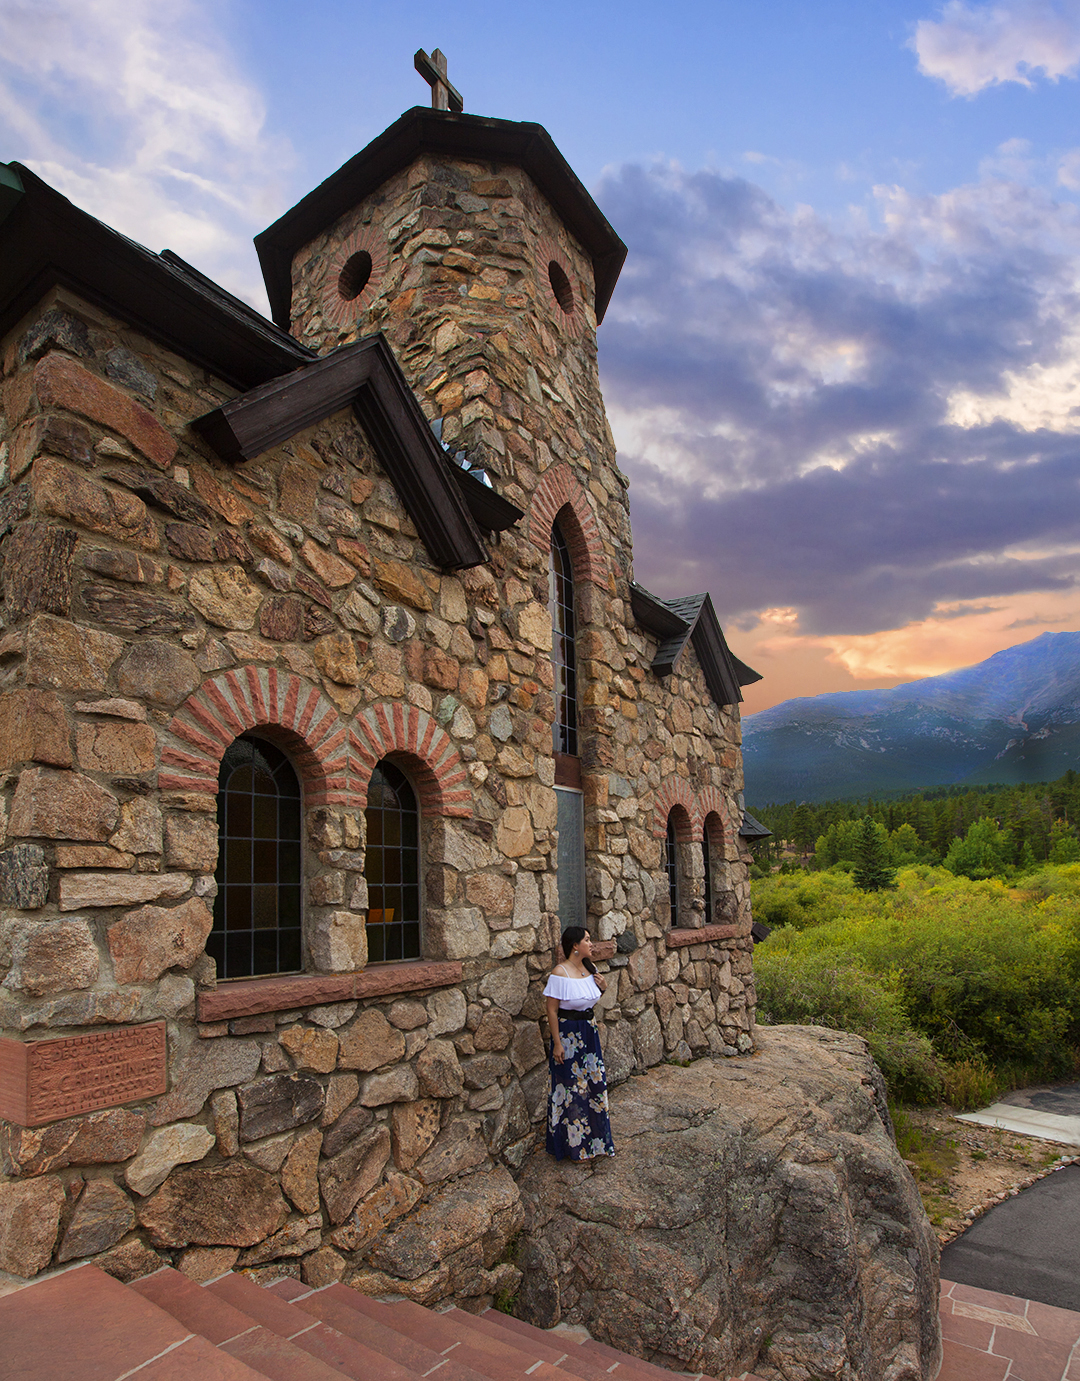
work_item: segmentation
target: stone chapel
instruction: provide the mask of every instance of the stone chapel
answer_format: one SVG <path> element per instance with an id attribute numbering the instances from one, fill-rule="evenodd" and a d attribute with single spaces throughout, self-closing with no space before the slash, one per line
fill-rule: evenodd
<path id="1" fill-rule="evenodd" d="M 169 251 L 155 255 L 82 212 L 22 164 L 0 165 L 0 622 L 0 1270 L 26 1277 L 84 1259 L 127 1281 L 171 1263 L 198 1280 L 235 1267 L 346 1282 L 368 1293 L 482 1303 L 515 1282 L 505 1246 L 522 1224 L 515 1177 L 542 1141 L 549 1070 L 537 1018 L 561 928 L 588 924 L 609 977 L 601 1023 L 610 1083 L 659 1062 L 752 1050 L 755 1004 L 739 727 L 740 686 L 758 678 L 729 651 L 708 593 L 664 601 L 634 582 L 628 499 L 599 389 L 596 338 L 626 249 L 541 126 L 415 107 L 257 237 L 273 323 Z M 435 105 L 461 105 L 445 79 Z"/>

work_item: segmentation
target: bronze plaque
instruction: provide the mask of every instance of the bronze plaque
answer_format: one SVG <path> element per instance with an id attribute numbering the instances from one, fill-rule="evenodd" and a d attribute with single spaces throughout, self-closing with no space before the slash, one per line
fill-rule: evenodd
<path id="1" fill-rule="evenodd" d="M 9 1120 L 30 1127 L 163 1094 L 167 1088 L 166 1029 L 164 1020 L 132 1027 L 108 1028 L 78 1035 L 21 1044 L 19 1056 L 2 1062 L 23 1066 L 22 1089 L 8 1089 L 7 1108 L 2 1110 Z"/>

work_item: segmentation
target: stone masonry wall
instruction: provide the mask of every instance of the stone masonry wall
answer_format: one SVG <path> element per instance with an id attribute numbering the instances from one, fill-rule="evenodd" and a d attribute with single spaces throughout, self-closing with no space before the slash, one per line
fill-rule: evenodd
<path id="1" fill-rule="evenodd" d="M 30 1127 L 0 1127 L 0 1268 L 24 1276 L 87 1257 L 126 1279 L 173 1260 L 194 1276 L 276 1262 L 314 1282 L 342 1277 L 366 1290 L 483 1303 L 518 1279 L 503 1252 L 522 1220 L 513 1176 L 541 1131 L 548 1075 L 537 1022 L 558 928 L 547 545 L 557 511 L 577 565 L 579 683 L 590 924 L 608 945 L 602 1029 L 611 1081 L 664 1059 L 752 1048 L 753 998 L 746 857 L 738 841 L 738 707 L 716 707 L 690 649 L 678 676 L 660 682 L 649 669 L 656 645 L 630 614 L 630 516 L 597 384 L 589 263 L 520 172 L 419 164 L 313 247 L 298 266 L 298 331 L 323 350 L 373 329 L 385 329 L 425 409 L 527 518 L 491 542 L 491 563 L 453 576 L 434 568 L 352 414 L 337 415 L 252 462 L 227 468 L 186 425 L 230 396 L 230 389 L 85 302 L 54 292 L 2 343 L 0 727 L 0 1034 L 15 1042 L 164 1019 L 168 1027 L 168 1091 L 161 1097 Z M 275 739 L 294 761 L 305 791 L 305 977 L 218 984 L 204 949 L 215 895 L 217 766 L 230 740 L 251 727 Z M 372 766 L 387 753 L 414 779 L 423 811 L 424 961 L 366 968 L 363 810 Z M 332 257 L 369 243 L 374 280 L 332 332 L 318 295 Z M 669 917 L 661 843 L 669 808 L 679 807 L 685 916 Z M 714 865 L 713 927 L 702 929 L 700 836 L 709 830 Z M 575 298 L 566 312 L 535 265 L 564 264 Z"/>

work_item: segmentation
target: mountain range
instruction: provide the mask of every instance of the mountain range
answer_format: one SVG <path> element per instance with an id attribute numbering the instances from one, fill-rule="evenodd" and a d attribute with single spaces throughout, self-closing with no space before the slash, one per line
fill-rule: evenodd
<path id="1" fill-rule="evenodd" d="M 1071 768 L 1080 768 L 1080 632 L 1048 633 L 1004 650 L 971 667 L 881 690 L 832 693 L 788 700 L 743 720 L 743 745 L 746 797 L 751 809 L 773 802 L 833 799 L 953 784 L 1019 783 L 1052 780 Z"/>

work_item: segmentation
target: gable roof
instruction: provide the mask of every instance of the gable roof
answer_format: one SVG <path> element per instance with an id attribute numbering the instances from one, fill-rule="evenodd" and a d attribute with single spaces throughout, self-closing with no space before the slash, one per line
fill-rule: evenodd
<path id="1" fill-rule="evenodd" d="M 121 319 L 145 335 L 235 387 L 243 389 L 288 372 L 314 353 L 168 251 L 159 256 L 84 212 L 21 164 L 0 165 L 0 337 L 13 327 L 52 287 L 61 286 Z"/>
<path id="2" fill-rule="evenodd" d="M 501 531 L 521 519 L 522 511 L 445 458 L 386 340 L 376 335 L 323 359 L 170 251 L 157 255 L 88 215 L 21 164 L 0 165 L 0 336 L 7 332 L 54 287 L 63 286 L 243 392 L 235 399 L 192 423 L 224 458 L 234 461 L 258 454 L 351 403 L 434 561 L 457 569 L 488 560 L 480 531 Z"/>
<path id="3" fill-rule="evenodd" d="M 274 320 L 285 329 L 291 324 L 292 260 L 296 252 L 389 179 L 427 152 L 488 163 L 511 163 L 526 172 L 592 260 L 595 285 L 595 310 L 598 323 L 602 321 L 628 250 L 541 125 L 414 107 L 259 235 L 255 239 Z"/>
<path id="4" fill-rule="evenodd" d="M 752 841 L 772 837 L 772 832 L 748 812 L 744 808 L 742 812 L 741 825 L 739 832 L 739 837 Z"/>
<path id="5" fill-rule="evenodd" d="M 661 640 L 651 668 L 658 676 L 667 676 L 675 671 L 688 643 L 692 643 L 710 692 L 718 705 L 741 703 L 741 688 L 763 678 L 731 653 L 708 593 L 663 601 L 634 582 L 631 586 L 631 606 L 640 624 Z"/>
<path id="6" fill-rule="evenodd" d="M 455 569 L 478 565 L 489 559 L 479 530 L 501 531 L 521 519 L 522 511 L 449 461 L 433 433 L 387 341 L 378 332 L 249 391 L 194 420 L 191 424 L 226 461 L 249 460 L 349 405 L 364 428 L 431 557 L 439 565 Z"/>

